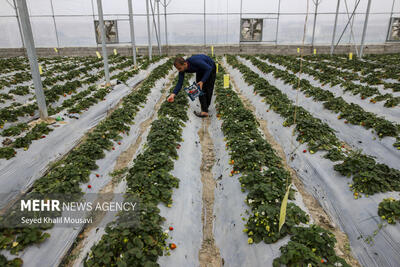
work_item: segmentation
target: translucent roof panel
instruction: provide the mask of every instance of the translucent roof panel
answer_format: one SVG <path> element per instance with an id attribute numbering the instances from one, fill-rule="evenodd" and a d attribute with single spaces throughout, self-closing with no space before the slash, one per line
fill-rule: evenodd
<path id="1" fill-rule="evenodd" d="M 168 39 L 170 44 L 204 44 L 204 3 L 206 8 L 206 44 L 239 44 L 240 6 L 242 1 L 242 18 L 264 18 L 263 37 L 262 42 L 275 40 L 276 33 L 279 1 L 280 7 L 278 37 L 278 44 L 301 44 L 307 8 L 307 0 L 276 0 L 272 1 L 258 0 L 208 0 L 198 1 L 176 0 L 151 0 L 154 13 L 158 2 L 161 16 L 161 42 L 165 45 L 164 18 L 164 6 L 166 5 L 168 29 Z M 35 42 L 38 47 L 52 47 L 57 45 L 57 32 L 60 46 L 96 46 L 94 27 L 94 20 L 98 20 L 97 0 L 27 0 Z M 373 44 L 385 42 L 390 20 L 390 13 L 394 2 L 393 17 L 400 17 L 400 0 L 381 0 L 371 2 L 371 11 L 365 42 Z M 3 34 L 0 47 L 21 47 L 21 41 L 19 36 L 18 27 L 12 0 L 0 0 L 0 30 Z M 319 0 L 318 13 L 316 22 L 314 44 L 330 44 L 332 36 L 337 0 Z M 130 42 L 128 15 L 128 0 L 118 0 L 108 1 L 102 0 L 104 19 L 117 20 L 119 40 L 121 45 Z M 138 44 L 147 45 L 146 1 L 132 1 L 135 26 L 136 40 Z M 355 40 L 350 39 L 350 23 L 342 37 L 341 43 L 360 43 L 368 0 L 360 0 L 356 13 L 352 21 Z M 336 41 L 341 34 L 358 0 L 347 0 L 340 3 Z M 314 1 L 308 0 L 308 22 L 305 43 L 311 43 L 315 8 Z M 155 43 L 155 34 L 152 26 L 152 38 Z M 53 12 L 54 11 L 56 25 L 54 25 Z"/>

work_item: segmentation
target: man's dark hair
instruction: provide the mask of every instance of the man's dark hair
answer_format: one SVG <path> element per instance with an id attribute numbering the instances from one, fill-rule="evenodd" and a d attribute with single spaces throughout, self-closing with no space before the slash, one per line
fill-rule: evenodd
<path id="1" fill-rule="evenodd" d="M 179 56 L 177 56 L 174 61 L 174 66 L 181 65 L 183 65 L 185 61 L 185 59 L 183 57 Z"/>

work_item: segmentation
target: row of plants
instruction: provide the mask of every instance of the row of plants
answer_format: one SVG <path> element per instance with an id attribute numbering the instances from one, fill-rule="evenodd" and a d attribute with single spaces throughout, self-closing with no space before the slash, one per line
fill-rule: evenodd
<path id="1" fill-rule="evenodd" d="M 398 53 L 391 53 L 387 54 L 368 54 L 363 56 L 364 62 L 375 66 L 379 68 L 383 71 L 390 71 L 392 68 L 392 71 L 397 71 L 398 74 L 400 74 L 400 69 L 398 63 L 400 59 L 400 57 Z"/>
<path id="2" fill-rule="evenodd" d="M 28 66 L 27 60 L 26 58 L 18 57 L 14 57 L 12 58 L 1 58 L 0 61 L 0 74 L 7 73 L 12 71 L 25 70 Z"/>
<path id="3" fill-rule="evenodd" d="M 301 223 L 308 224 L 309 218 L 307 214 L 293 202 L 287 203 L 286 219 L 281 229 L 279 229 L 279 222 L 281 206 L 288 187 L 291 182 L 291 177 L 289 173 L 283 166 L 282 159 L 275 152 L 271 146 L 261 135 L 258 129 L 259 125 L 255 117 L 250 110 L 246 109 L 237 94 L 230 88 L 223 88 L 223 78 L 224 70 L 217 74 L 216 87 L 216 102 L 217 116 L 222 119 L 222 128 L 231 159 L 230 163 L 233 168 L 230 174 L 241 173 L 240 181 L 243 192 L 247 192 L 246 202 L 251 210 L 243 231 L 248 235 L 248 244 L 257 243 L 262 241 L 268 244 L 276 242 L 287 235 L 291 235 L 291 241 L 287 245 L 280 247 L 282 255 L 274 260 L 273 266 L 303 266 L 325 263 L 334 266 L 339 263 L 343 266 L 349 266 L 343 259 L 337 256 L 334 251 L 336 240 L 333 234 L 316 225 L 308 227 L 299 227 Z M 294 190 L 290 190 L 289 199 L 294 200 Z"/>
<path id="4" fill-rule="evenodd" d="M 122 212 L 115 221 L 106 227 L 106 234 L 102 236 L 101 240 L 91 248 L 91 252 L 85 257 L 84 266 L 158 266 L 157 259 L 168 249 L 166 245 L 167 233 L 163 233 L 162 222 L 166 220 L 160 215 L 160 211 L 157 205 L 162 202 L 170 208 L 172 204 L 172 189 L 179 187 L 179 179 L 169 173 L 174 167 L 174 160 L 178 158 L 177 150 L 182 139 L 182 131 L 187 119 L 188 99 L 185 94 L 179 94 L 175 99 L 174 103 L 163 102 L 158 112 L 158 119 L 152 122 L 150 131 L 148 135 L 144 151 L 136 157 L 126 177 L 127 185 L 126 200 L 135 199 L 139 206 L 138 215 L 138 225 L 128 228 L 123 222 L 130 216 L 135 216 L 127 212 Z M 187 77 L 185 77 L 184 86 L 188 85 Z"/>
<path id="5" fill-rule="evenodd" d="M 351 91 L 355 96 L 359 94 L 362 100 L 372 96 L 374 97 L 370 99 L 370 103 L 374 103 L 385 100 L 384 106 L 388 108 L 394 107 L 400 104 L 400 97 L 394 97 L 391 93 L 381 94 L 376 87 L 366 86 L 361 84 L 357 84 L 353 82 L 357 74 L 353 73 L 343 72 L 334 67 L 329 67 L 326 62 L 321 61 L 314 63 L 303 61 L 302 64 L 302 72 L 310 75 L 321 82 L 324 85 L 329 83 L 332 87 L 339 84 L 345 91 Z M 274 63 L 282 65 L 296 73 L 300 72 L 300 65 L 294 57 L 282 56 L 263 55 L 262 58 L 267 59 Z"/>
<path id="6" fill-rule="evenodd" d="M 100 101 L 105 100 L 105 96 L 112 90 L 108 87 L 98 89 L 94 84 L 87 89 L 77 94 L 75 94 L 70 98 L 63 101 L 63 103 L 55 108 L 51 107 L 48 108 L 48 114 L 53 115 L 58 113 L 68 107 L 67 113 L 80 113 Z M 8 139 L 3 144 L 4 146 L 0 148 L 0 158 L 6 158 L 7 160 L 13 157 L 17 154 L 16 148 L 24 148 L 25 152 L 29 147 L 33 140 L 37 140 L 41 138 L 45 138 L 45 134 L 52 130 L 52 129 L 44 125 L 46 123 L 41 123 L 39 128 L 35 127 L 23 137 L 16 138 L 15 141 Z M 12 136 L 19 135 L 24 131 L 21 131 L 21 125 L 28 125 L 26 124 L 18 124 L 17 126 L 13 127 L 8 131 L 5 130 L 7 136 Z M 133 74 L 136 73 L 140 70 L 136 68 L 134 72 L 128 71 Z M 152 62 L 158 60 L 156 57 Z M 27 130 L 26 126 L 23 130 Z M 15 133 L 12 135 L 7 133 Z"/>
<path id="7" fill-rule="evenodd" d="M 66 74 L 60 75 L 53 75 L 47 78 L 43 82 L 43 86 L 45 87 L 56 84 L 58 82 L 68 80 L 70 81 L 83 75 L 82 79 L 90 77 L 89 73 L 97 70 L 98 69 L 103 67 L 103 63 L 99 58 L 90 57 L 88 62 L 83 62 L 83 66 L 77 68 L 77 64 L 70 69 Z M 109 62 L 110 65 L 115 64 L 119 69 L 121 66 L 121 62 L 126 60 L 126 57 L 116 56 L 111 56 Z"/>
<path id="8" fill-rule="evenodd" d="M 337 119 L 343 119 L 344 123 L 348 123 L 362 126 L 367 129 L 374 129 L 377 135 L 381 138 L 388 136 L 394 137 L 400 140 L 400 125 L 397 125 L 383 118 L 378 116 L 371 112 L 366 112 L 363 108 L 356 104 L 352 103 L 348 103 L 341 97 L 336 97 L 334 93 L 312 85 L 308 80 L 302 79 L 298 82 L 298 77 L 294 74 L 289 73 L 288 71 L 282 70 L 259 60 L 252 56 L 244 56 L 248 59 L 258 68 L 265 73 L 273 73 L 273 77 L 283 80 L 285 84 L 289 84 L 293 86 L 292 89 L 296 90 L 297 88 L 304 93 L 306 97 L 312 97 L 316 101 L 322 102 L 324 107 L 325 108 L 331 111 L 339 114 Z M 394 146 L 400 150 L 400 145 L 395 141 Z"/>
<path id="9" fill-rule="evenodd" d="M 13 142 L 10 138 L 9 141 L 6 145 L 0 148 L 0 159 L 2 158 L 6 158 L 7 160 L 15 156 L 16 152 L 15 149 L 22 148 L 26 151 L 34 140 L 36 140 L 47 137 L 46 136 L 46 134 L 49 134 L 53 129 L 49 127 L 47 123 L 43 122 L 38 124 L 37 124 L 28 132 L 24 135 L 24 136 L 16 138 Z M 17 130 L 23 129 L 22 127 Z"/>
<path id="10" fill-rule="evenodd" d="M 353 194 L 355 199 L 361 198 L 363 194 L 368 196 L 378 192 L 396 191 L 400 191 L 400 171 L 396 169 L 391 168 L 384 164 L 377 163 L 374 158 L 357 151 L 352 151 L 346 147 L 336 136 L 333 129 L 319 119 L 313 117 L 310 113 L 300 106 L 295 106 L 289 98 L 277 88 L 268 83 L 266 79 L 262 78 L 248 67 L 238 61 L 235 56 L 227 56 L 228 63 L 242 73 L 245 81 L 254 87 L 254 92 L 263 97 L 265 102 L 268 103 L 271 109 L 286 119 L 282 126 L 287 127 L 294 125 L 297 136 L 296 140 L 302 143 L 307 143 L 308 147 L 308 151 L 312 154 L 319 150 L 328 152 L 323 156 L 334 162 L 341 160 L 343 162 L 334 165 L 334 169 L 349 178 L 352 176 L 353 180 L 349 187 Z M 296 120 L 294 117 L 296 113 Z"/>
<path id="11" fill-rule="evenodd" d="M 52 85 L 51 81 L 56 82 L 58 77 L 62 77 L 64 76 L 55 74 L 61 73 L 65 71 L 71 71 L 78 68 L 79 64 L 84 65 L 84 69 L 89 67 L 91 65 L 95 64 L 101 66 L 100 59 L 93 57 L 86 57 L 81 59 L 79 63 L 75 61 L 71 63 L 65 64 L 71 60 L 68 58 L 63 59 L 60 63 L 55 64 L 48 68 L 44 64 L 40 63 L 44 72 L 40 75 L 43 80 L 43 84 L 44 86 L 48 85 Z M 32 79 L 29 67 L 25 70 L 14 74 L 7 77 L 0 77 L 0 85 L 1 83 L 0 89 L 2 88 L 20 84 L 31 80 Z M 68 79 L 67 77 L 63 80 Z M 70 74 L 71 76 L 73 72 Z"/>
<path id="12" fill-rule="evenodd" d="M 112 90 L 108 87 L 99 89 L 94 85 L 79 93 L 74 95 L 69 99 L 63 101 L 62 105 L 55 108 L 49 107 L 48 112 L 50 116 L 56 114 L 65 108 L 69 106 L 68 113 L 79 113 L 83 110 L 87 110 L 91 106 L 104 99 L 105 96 Z M 42 123 L 37 125 L 29 132 L 25 136 L 16 138 L 15 140 L 8 139 L 3 144 L 4 146 L 0 148 L 0 158 L 6 158 L 7 160 L 13 157 L 17 154 L 16 148 L 23 148 L 26 152 L 33 140 L 37 140 L 41 138 L 45 138 L 45 134 L 48 134 L 52 129 L 48 127 L 46 123 Z M 20 135 L 24 131 L 28 130 L 27 124 L 19 124 L 17 126 L 9 128 L 11 130 L 6 129 L 5 136 L 11 136 Z M 61 89 L 65 89 L 65 87 L 58 87 Z M 75 82 L 66 82 L 70 84 Z M 80 84 L 77 80 L 76 83 Z M 93 91 L 94 93 L 90 96 Z M 137 69 L 135 73 L 137 73 Z"/>
<path id="13" fill-rule="evenodd" d="M 386 70 L 387 64 L 383 65 L 385 69 L 382 69 L 382 65 L 372 65 L 367 62 L 369 61 L 356 59 L 350 60 L 338 56 L 330 57 L 325 56 L 321 56 L 321 59 L 325 58 L 324 60 L 328 65 L 333 66 L 339 69 L 355 72 L 356 71 L 358 75 L 355 75 L 354 80 L 358 80 L 363 83 L 370 85 L 383 85 L 383 89 L 390 89 L 394 92 L 400 92 L 400 85 L 398 82 L 386 81 L 389 79 L 396 80 L 400 73 L 400 69 L 396 66 L 390 66 L 389 70 Z M 317 61 L 319 57 L 315 58 L 309 57 L 304 57 L 309 61 Z"/>
<path id="14" fill-rule="evenodd" d="M 354 79 L 367 84 L 371 85 L 375 85 L 382 84 L 384 79 L 392 78 L 385 74 L 379 66 L 375 66 L 367 61 L 355 57 L 350 60 L 346 56 L 340 55 L 320 55 L 318 56 L 306 56 L 302 57 L 307 61 L 314 62 L 322 62 L 337 68 L 342 71 L 354 75 Z"/>
<path id="15" fill-rule="evenodd" d="M 13 57 L 11 58 L 4 58 L 0 59 L 0 74 L 3 74 L 15 71 L 24 71 L 29 68 L 29 63 L 27 58 L 25 57 Z M 67 57 L 63 56 L 65 57 L 40 57 L 38 58 L 38 62 L 44 66 L 56 64 L 61 63 L 65 63 L 65 61 L 71 62 L 72 61 L 81 61 L 83 57 Z"/>
<path id="16" fill-rule="evenodd" d="M 57 107 L 54 109 L 50 107 L 48 110 L 50 114 L 55 114 L 68 107 L 67 113 L 81 113 L 82 110 L 87 110 L 91 106 L 98 103 L 100 101 L 105 100 L 105 96 L 112 90 L 108 87 L 99 89 L 93 85 L 86 90 L 74 95 L 69 99 L 65 100 L 62 105 Z M 29 147 L 33 140 L 37 140 L 41 138 L 45 138 L 48 133 L 54 129 L 47 127 L 47 123 L 43 122 L 33 127 L 25 136 L 17 138 L 13 141 L 7 138 L 6 145 L 3 141 L 4 146 L 0 148 L 0 158 L 6 158 L 7 160 L 15 156 L 18 152 L 14 149 L 20 148 L 24 148 L 25 152 Z M 15 126 L 10 127 L 2 132 L 2 136 L 16 136 L 21 135 L 22 132 L 26 131 L 30 128 L 27 123 L 20 123 Z M 92 92 L 96 92 L 90 96 L 89 96 Z"/>
<path id="17" fill-rule="evenodd" d="M 369 54 L 363 56 L 363 59 L 355 58 L 352 60 L 347 60 L 346 56 L 343 57 L 337 56 L 332 57 L 324 56 L 328 63 L 336 64 L 335 60 L 339 63 L 343 63 L 344 64 L 339 66 L 343 69 L 360 72 L 360 74 L 373 81 L 372 84 L 381 84 L 386 79 L 392 79 L 399 80 L 400 69 L 398 65 L 400 58 L 398 54 Z"/>
<path id="18" fill-rule="evenodd" d="M 82 58 L 82 62 L 78 63 L 67 64 L 62 64 L 57 67 L 53 66 L 52 70 L 44 70 L 44 73 L 41 75 L 43 88 L 45 92 L 50 91 L 48 87 L 60 82 L 67 80 L 71 82 L 79 78 L 84 75 L 89 77 L 88 73 L 99 68 L 103 66 L 101 61 L 97 58 L 92 57 Z M 15 88 L 9 90 L 7 95 L 9 99 L 13 99 L 12 94 L 19 95 L 28 95 L 29 93 L 33 93 L 33 87 L 25 85 L 23 86 L 18 86 Z M 113 56 L 110 60 L 110 64 L 116 64 L 119 62 L 124 60 L 124 58 L 116 56 Z M 29 71 L 25 71 L 28 76 L 28 80 L 31 80 L 31 75 Z M 64 71 L 68 71 L 66 74 L 59 74 Z M 79 67 L 79 64 L 84 66 Z M 20 83 L 21 81 L 17 82 Z M 34 99 L 34 97 L 31 98 Z"/>
<path id="19" fill-rule="evenodd" d="M 128 132 L 141 105 L 146 101 L 149 94 L 154 86 L 156 81 L 166 76 L 172 67 L 172 61 L 171 59 L 162 65 L 158 66 L 144 82 L 139 89 L 124 97 L 122 106 L 117 109 L 108 117 L 97 125 L 94 130 L 90 133 L 82 144 L 74 149 L 63 159 L 55 163 L 47 174 L 35 181 L 27 198 L 32 194 L 39 194 L 43 195 L 54 194 L 77 197 L 82 195 L 81 185 L 88 182 L 92 172 L 98 168 L 96 161 L 105 157 L 105 152 L 114 149 L 115 144 L 111 141 L 119 142 L 122 138 L 121 134 Z M 53 225 L 46 224 L 37 227 L 25 228 L 4 228 L 0 229 L 0 248 L 8 250 L 13 254 L 17 254 L 28 246 L 45 241 L 50 235 L 43 230 L 50 229 Z M 10 209 L 7 214 L 0 219 L 2 221 L 15 215 Z M 89 184 L 87 188 L 92 188 Z"/>
<path id="20" fill-rule="evenodd" d="M 5 103 L 7 99 L 8 100 L 13 99 L 13 96 L 9 94 L 1 93 L 0 94 L 0 103 Z"/>
<path id="21" fill-rule="evenodd" d="M 95 75 L 88 75 L 80 80 L 68 81 L 64 84 L 59 84 L 55 85 L 51 88 L 44 91 L 47 105 L 50 107 L 52 103 L 58 101 L 61 96 L 65 97 L 74 93 L 84 84 L 89 84 L 94 83 L 99 80 L 104 76 L 104 71 L 100 71 Z M 10 106 L 0 109 L 0 127 L 2 127 L 5 122 L 14 122 L 18 120 L 18 117 L 27 116 L 34 116 L 35 111 L 37 110 L 37 106 L 36 102 L 24 105 L 13 102 Z M 150 63 L 142 64 L 141 68 L 147 68 L 148 64 L 152 63 L 160 59 L 159 57 L 155 57 Z M 53 115 L 60 111 L 59 109 L 49 108 L 49 115 Z M 129 70 L 122 73 L 129 73 L 129 75 L 136 74 L 139 70 L 138 69 L 131 71 Z"/>

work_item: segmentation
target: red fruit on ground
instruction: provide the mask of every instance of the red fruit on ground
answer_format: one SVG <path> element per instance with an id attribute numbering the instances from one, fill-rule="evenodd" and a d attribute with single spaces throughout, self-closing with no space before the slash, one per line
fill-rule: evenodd
<path id="1" fill-rule="evenodd" d="M 306 153 L 307 151 L 308 150 L 303 150 L 303 153 Z"/>
<path id="2" fill-rule="evenodd" d="M 100 175 L 98 174 L 96 174 L 96 177 L 100 177 Z"/>
<path id="3" fill-rule="evenodd" d="M 171 225 L 169 228 L 170 232 L 171 231 L 174 229 Z"/>
<path id="4" fill-rule="evenodd" d="M 86 186 L 90 189 L 92 186 L 90 185 Z"/>

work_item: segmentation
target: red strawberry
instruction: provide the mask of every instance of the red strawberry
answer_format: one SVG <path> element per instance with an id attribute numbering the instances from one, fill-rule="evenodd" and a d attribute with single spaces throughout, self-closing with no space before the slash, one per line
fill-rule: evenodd
<path id="1" fill-rule="evenodd" d="M 174 230 L 174 229 L 171 225 L 169 228 L 170 231 Z"/>
<path id="2" fill-rule="evenodd" d="M 115 147 L 112 147 L 112 150 L 115 150 Z"/>
<path id="3" fill-rule="evenodd" d="M 98 174 L 96 174 L 96 177 L 100 177 L 100 175 Z"/>
<path id="4" fill-rule="evenodd" d="M 90 189 L 92 186 L 89 184 L 87 187 Z"/>
<path id="5" fill-rule="evenodd" d="M 121 145 L 121 142 L 118 142 L 118 145 Z"/>
<path id="6" fill-rule="evenodd" d="M 40 138 L 45 138 L 47 136 L 44 135 Z"/>
<path id="7" fill-rule="evenodd" d="M 303 150 L 303 153 L 306 153 L 307 151 L 308 150 Z"/>

